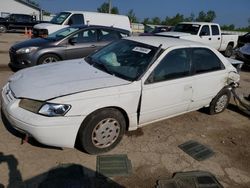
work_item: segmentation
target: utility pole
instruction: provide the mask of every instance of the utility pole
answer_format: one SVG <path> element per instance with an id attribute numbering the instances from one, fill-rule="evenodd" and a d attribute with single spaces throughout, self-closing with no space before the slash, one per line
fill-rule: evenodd
<path id="1" fill-rule="evenodd" d="M 112 6 L 111 4 L 111 0 L 109 0 L 109 14 L 111 14 L 111 10 Z"/>

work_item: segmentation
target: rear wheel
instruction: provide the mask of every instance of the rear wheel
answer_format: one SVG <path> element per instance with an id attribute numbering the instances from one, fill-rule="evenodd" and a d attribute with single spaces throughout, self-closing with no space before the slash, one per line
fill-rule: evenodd
<path id="1" fill-rule="evenodd" d="M 38 64 L 44 64 L 53 63 L 59 61 L 60 59 L 57 55 L 53 54 L 48 54 L 44 55 L 38 60 Z"/>
<path id="2" fill-rule="evenodd" d="M 79 142 L 82 148 L 83 149 L 87 152 L 91 154 L 96 154 L 106 152 L 112 149 L 120 142 L 125 131 L 126 124 L 125 119 L 122 113 L 119 111 L 115 109 L 111 108 L 106 108 L 108 109 L 102 109 L 95 112 L 88 116 L 81 126 L 79 132 L 78 136 Z"/>
<path id="3" fill-rule="evenodd" d="M 231 93 L 228 89 L 224 89 L 220 91 L 212 101 L 210 104 L 209 108 L 209 112 L 212 116 L 212 114 L 217 114 L 223 112 L 227 107 L 228 106 L 231 95 Z"/>
<path id="4" fill-rule="evenodd" d="M 233 45 L 232 44 L 228 44 L 228 45 L 224 53 L 225 56 L 227 57 L 231 57 L 233 54 Z"/>
<path id="5" fill-rule="evenodd" d="M 7 32 L 7 28 L 3 25 L 0 25 L 0 33 L 6 33 Z"/>

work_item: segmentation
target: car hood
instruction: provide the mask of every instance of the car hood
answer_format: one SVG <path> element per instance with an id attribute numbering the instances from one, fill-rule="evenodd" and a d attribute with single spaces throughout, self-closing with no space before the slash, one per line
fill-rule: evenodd
<path id="1" fill-rule="evenodd" d="M 10 88 L 14 94 L 18 98 L 27 98 L 37 100 L 42 100 L 42 101 L 58 97 L 80 92 L 108 87 L 117 86 L 132 83 L 130 82 L 111 75 L 96 68 L 90 65 L 83 60 L 85 59 L 77 59 L 75 60 L 66 61 L 50 64 L 37 66 L 35 67 L 24 69 L 14 74 L 9 80 L 10 84 Z"/>
<path id="2" fill-rule="evenodd" d="M 186 36 L 190 36 L 191 34 L 190 33 L 178 32 L 160 32 L 162 33 L 158 33 L 155 35 L 165 36 L 176 37 L 177 38 Z"/>
<path id="3" fill-rule="evenodd" d="M 52 41 L 47 39 L 41 38 L 34 38 L 36 39 L 25 40 L 27 41 L 20 42 L 12 46 L 13 49 L 16 50 L 26 47 L 39 47 L 43 46 L 48 45 L 54 41 Z"/>

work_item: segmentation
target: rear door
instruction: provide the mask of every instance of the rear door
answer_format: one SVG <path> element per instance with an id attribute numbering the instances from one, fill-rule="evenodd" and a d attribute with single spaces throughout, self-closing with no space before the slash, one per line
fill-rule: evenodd
<path id="1" fill-rule="evenodd" d="M 192 85 L 193 79 L 190 75 L 190 63 L 189 50 L 184 48 L 182 49 L 177 49 L 170 51 L 156 67 L 143 85 L 142 90 L 141 107 L 139 123 L 143 124 L 157 120 L 183 113 L 188 110 L 188 106 L 190 105 L 192 97 Z"/>
<path id="2" fill-rule="evenodd" d="M 69 38 L 66 49 L 66 58 L 69 59 L 81 58 L 86 56 L 93 52 L 97 49 L 98 44 L 97 37 L 97 30 L 95 29 L 84 29 L 86 30 L 81 30 Z M 69 42 L 72 41 L 73 41 L 73 43 Z"/>
<path id="3" fill-rule="evenodd" d="M 212 40 L 211 44 L 212 42 L 212 47 L 213 47 L 218 50 L 220 48 L 221 42 L 222 38 L 221 40 L 221 35 L 220 30 L 218 25 L 211 25 L 212 36 L 211 40 Z"/>
<path id="4" fill-rule="evenodd" d="M 227 72 L 223 64 L 216 54 L 211 50 L 207 48 L 193 48 L 192 51 L 192 56 L 191 60 L 192 62 L 193 82 L 193 93 L 192 102 L 189 108 L 189 110 L 196 109 L 200 108 L 209 104 L 211 101 L 224 86 L 227 78 Z"/>

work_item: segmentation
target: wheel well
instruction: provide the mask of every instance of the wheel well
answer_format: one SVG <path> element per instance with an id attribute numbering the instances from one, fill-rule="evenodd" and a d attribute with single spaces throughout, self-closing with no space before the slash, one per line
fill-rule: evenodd
<path id="1" fill-rule="evenodd" d="M 62 57 L 56 53 L 47 53 L 40 55 L 37 62 L 38 63 L 43 56 L 48 55 L 53 55 L 57 56 L 61 61 L 62 59 Z"/>
<path id="2" fill-rule="evenodd" d="M 228 46 L 231 45 L 233 47 L 234 46 L 234 42 L 230 42 L 229 41 Z"/>
<path id="3" fill-rule="evenodd" d="M 109 106 L 111 107 L 106 107 L 98 109 L 92 112 L 88 115 L 87 116 L 84 120 L 83 119 L 82 125 L 87 119 L 88 118 L 93 114 L 98 112 L 99 111 L 106 109 L 111 109 L 109 108 L 115 109 L 121 112 L 125 119 L 126 123 L 126 130 L 128 130 L 129 126 L 129 119 L 127 114 L 125 110 L 119 107 L 113 106 Z M 79 128 L 75 142 L 75 146 L 77 144 L 78 140 L 78 138 L 80 127 Z"/>

